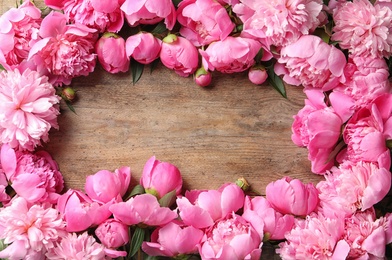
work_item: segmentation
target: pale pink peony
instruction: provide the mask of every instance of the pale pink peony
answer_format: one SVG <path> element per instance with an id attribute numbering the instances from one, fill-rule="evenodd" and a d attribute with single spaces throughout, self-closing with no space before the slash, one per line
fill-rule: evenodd
<path id="1" fill-rule="evenodd" d="M 178 197 L 176 201 L 178 208 L 180 217 L 186 225 L 190 225 L 199 228 L 204 228 L 211 227 L 215 221 L 223 219 L 230 215 L 231 213 L 236 212 L 243 207 L 245 195 L 241 188 L 235 184 L 226 184 L 221 186 L 218 190 L 197 190 L 187 191 L 184 197 Z"/>
<path id="2" fill-rule="evenodd" d="M 261 196 L 257 196 L 253 198 L 247 197 L 245 198 L 244 211 L 242 217 L 250 223 L 259 234 L 262 240 L 280 240 L 284 239 L 285 233 L 291 230 L 294 224 L 294 216 L 290 214 L 285 215 L 277 212 L 265 198 Z"/>
<path id="3" fill-rule="evenodd" d="M 101 203 L 107 203 L 112 200 L 121 201 L 123 197 L 127 191 L 130 183 L 131 177 L 130 167 L 122 167 L 112 172 L 105 170 L 101 170 L 94 174 L 86 177 L 85 187 L 86 195 L 94 201 Z"/>
<path id="4" fill-rule="evenodd" d="M 125 13 L 125 17 L 127 21 L 132 27 L 136 26 L 140 24 L 156 24 L 163 20 L 164 20 L 166 27 L 170 30 L 172 30 L 176 22 L 176 11 L 172 1 L 170 0 L 140 0 L 135 2 L 134 0 L 125 0 L 120 9 Z"/>
<path id="5" fill-rule="evenodd" d="M 294 228 L 285 236 L 286 241 L 279 244 L 280 249 L 277 249 L 277 253 L 285 260 L 308 259 L 345 259 L 350 249 L 348 244 L 342 239 L 345 231 L 344 228 L 344 219 L 331 218 L 327 218 L 319 214 L 313 213 L 305 218 L 304 220 L 298 220 Z"/>
<path id="6" fill-rule="evenodd" d="M 319 203 L 318 192 L 316 188 L 312 183 L 306 184 L 302 183 L 299 179 L 292 179 L 289 177 L 283 177 L 282 179 L 269 183 L 266 188 L 266 198 L 273 208 L 279 212 L 283 214 L 291 214 L 299 216 L 305 216 L 309 214 L 315 210 Z"/>
<path id="7" fill-rule="evenodd" d="M 349 53 L 359 56 L 368 56 L 381 58 L 390 56 L 392 51 L 392 10 L 387 7 L 385 7 L 378 5 L 373 5 L 369 0 L 355 0 L 353 1 L 348 1 L 334 9 L 333 15 L 333 19 L 335 23 L 331 39 L 338 42 L 340 47 L 344 49 L 348 49 Z"/>
<path id="8" fill-rule="evenodd" d="M 102 223 L 95 229 L 95 233 L 97 237 L 101 242 L 102 244 L 108 248 L 116 249 L 128 243 L 129 241 L 129 227 L 126 225 L 114 219 L 109 219 Z"/>
<path id="9" fill-rule="evenodd" d="M 223 40 L 213 42 L 204 50 L 200 49 L 199 51 L 203 59 L 202 60 L 204 68 L 212 71 L 216 70 L 223 73 L 233 73 L 245 71 L 249 68 L 255 63 L 254 59 L 258 53 L 262 49 L 262 45 L 257 41 L 249 38 L 237 37 L 229 36 Z"/>
<path id="10" fill-rule="evenodd" d="M 90 28 L 97 29 L 101 33 L 108 31 L 111 32 L 119 32 L 124 23 L 124 15 L 120 8 L 124 0 L 45 0 L 45 4 L 50 7 L 58 10 L 62 10 L 71 23 L 75 23 L 84 24 Z"/>
<path id="11" fill-rule="evenodd" d="M 24 63 L 27 57 L 33 43 L 38 40 L 38 33 L 41 22 L 42 21 L 40 9 L 35 6 L 31 1 L 25 1 L 17 8 L 11 8 L 0 17 L 0 63 L 5 69 L 10 70 L 18 67 L 19 64 Z"/>
<path id="12" fill-rule="evenodd" d="M 161 207 L 156 197 L 150 194 L 142 194 L 131 198 L 125 202 L 121 202 L 111 205 L 109 209 L 113 214 L 114 218 L 115 219 L 127 225 L 143 224 L 150 226 L 160 226 L 164 225 L 168 223 L 177 217 L 177 213 L 165 207 Z"/>
<path id="13" fill-rule="evenodd" d="M 0 209 L 0 239 L 4 239 L 4 243 L 8 245 L 6 249 L 0 252 L 0 258 L 19 259 L 41 259 L 48 250 L 54 247 L 57 240 L 65 235 L 64 228 L 65 224 L 61 218 L 57 210 L 46 206 L 37 204 L 31 205 L 24 199 L 19 197 L 12 200 L 10 206 Z"/>
<path id="14" fill-rule="evenodd" d="M 101 244 L 96 241 L 94 237 L 90 235 L 86 232 L 82 233 L 83 234 L 70 233 L 59 241 L 54 248 L 51 249 L 46 255 L 47 259 L 60 260 L 68 259 L 79 260 L 87 260 L 85 259 L 94 260 L 100 260 L 105 259 L 105 247 Z"/>
<path id="15" fill-rule="evenodd" d="M 335 167 L 327 174 L 325 176 L 326 180 L 318 183 L 317 188 L 319 191 L 320 205 L 321 209 L 319 211 L 323 212 L 325 216 L 339 215 L 340 213 L 345 216 L 348 216 L 359 210 L 363 211 L 370 208 L 375 204 L 383 199 L 390 189 L 391 185 L 391 174 L 388 169 L 380 168 L 374 163 L 359 162 L 353 165 L 349 160 L 339 165 L 339 168 Z"/>
<path id="16" fill-rule="evenodd" d="M 138 62 L 144 64 L 150 64 L 159 57 L 161 49 L 162 41 L 154 36 L 153 34 L 146 32 L 141 32 L 131 36 L 127 38 L 126 43 L 126 53 L 128 57 L 131 57 Z"/>
<path id="17" fill-rule="evenodd" d="M 194 254 L 198 252 L 198 248 L 197 247 L 201 242 L 204 235 L 204 232 L 199 229 L 195 228 L 191 226 L 181 226 L 173 222 L 171 222 L 160 228 L 155 229 L 151 235 L 151 242 L 143 242 L 142 247 L 143 251 L 152 256 L 159 256 L 174 257 L 183 255 L 188 254 Z"/>
<path id="18" fill-rule="evenodd" d="M 46 151 L 39 151 L 34 153 L 14 151 L 9 145 L 5 144 L 1 146 L 1 163 L 3 170 L 16 193 L 30 203 L 38 203 L 48 202 L 55 205 L 64 187 L 64 181 L 62 175 L 59 171 L 58 165 Z"/>
<path id="19" fill-rule="evenodd" d="M 301 85 L 305 87 L 309 87 L 320 88 L 325 91 L 330 90 L 337 86 L 340 82 L 345 82 L 344 74 L 344 70 L 346 63 L 346 59 L 342 51 L 333 46 L 328 44 L 318 37 L 313 35 L 304 35 L 294 42 L 282 48 L 280 52 L 280 57 L 278 58 L 278 62 L 275 66 L 275 70 L 278 75 L 283 75 L 283 79 L 286 83 L 294 85 Z"/>
<path id="20" fill-rule="evenodd" d="M 202 259 L 220 259 L 224 260 L 228 259 L 233 260 L 238 260 L 245 259 L 256 260 L 260 259 L 262 242 L 258 234 L 246 220 L 240 216 L 233 214 L 230 218 L 218 221 L 210 229 L 206 231 L 206 240 L 200 246 L 199 252 Z"/>
<path id="21" fill-rule="evenodd" d="M 287 0 L 263 0 L 259 1 L 255 0 L 242 0 L 241 3 L 234 6 L 233 10 L 244 24 L 243 27 L 243 32 L 251 35 L 256 38 L 266 42 L 270 45 L 279 47 L 294 43 L 303 35 L 310 34 L 320 23 L 318 17 L 322 9 L 323 3 L 321 0 L 297 0 L 293 1 Z"/>
<path id="22" fill-rule="evenodd" d="M 20 150 L 34 150 L 36 146 L 41 145 L 41 140 L 45 142 L 49 140 L 48 134 L 51 127 L 58 129 L 57 118 L 59 112 L 59 108 L 58 104 L 60 99 L 55 93 L 55 88 L 48 82 L 48 78 L 28 69 L 21 74 L 18 70 L 10 71 L 2 71 L 0 74 L 0 142 L 4 144 L 8 144 L 13 148 Z"/>
<path id="23" fill-rule="evenodd" d="M 125 40 L 117 34 L 113 33 L 104 33 L 98 40 L 96 43 L 95 48 L 99 62 L 106 71 L 113 74 L 121 72 L 127 72 L 129 69 L 130 61 L 128 56 L 126 53 L 125 44 Z"/>
<path id="24" fill-rule="evenodd" d="M 82 76 L 86 76 L 94 70 L 96 63 L 96 57 L 94 45 L 97 37 L 96 30 L 81 24 L 76 24 L 66 25 L 67 19 L 65 15 L 61 13 L 52 11 L 42 21 L 39 34 L 42 39 L 36 42 L 32 47 L 29 54 L 28 59 L 36 64 L 37 68 L 40 73 L 48 76 L 50 82 L 56 85 L 69 85 L 73 77 Z"/>
<path id="25" fill-rule="evenodd" d="M 192 42 L 196 46 L 204 46 L 209 44 L 214 41 L 223 40 L 230 34 L 235 27 L 235 25 L 231 20 L 228 13 L 224 7 L 214 0 L 186 0 L 179 3 L 177 11 L 177 20 L 182 26 L 180 29 L 180 34 Z"/>

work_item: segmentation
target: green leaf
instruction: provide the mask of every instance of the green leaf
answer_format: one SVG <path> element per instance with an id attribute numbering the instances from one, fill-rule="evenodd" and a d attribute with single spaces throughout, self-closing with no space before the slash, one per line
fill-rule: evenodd
<path id="1" fill-rule="evenodd" d="M 144 64 L 142 64 L 134 60 L 132 60 L 132 66 L 131 64 L 132 74 L 133 84 L 136 84 L 141 77 L 143 73 L 144 68 Z"/>
<path id="2" fill-rule="evenodd" d="M 137 195 L 144 194 L 145 192 L 145 190 L 143 186 L 139 184 L 135 186 L 132 190 L 128 197 L 125 199 L 127 200 L 132 197 Z"/>
<path id="3" fill-rule="evenodd" d="M 150 32 L 155 35 L 156 34 L 158 35 L 164 33 L 167 29 L 165 24 L 163 23 L 165 22 L 161 22 L 157 24 L 155 28 Z"/>
<path id="4" fill-rule="evenodd" d="M 136 226 L 136 228 L 133 234 L 130 245 L 130 250 L 128 254 L 128 258 L 130 258 L 134 256 L 140 249 L 146 233 L 146 229 L 141 228 Z"/>
<path id="5" fill-rule="evenodd" d="M 156 59 L 151 63 L 150 64 L 150 74 L 154 73 L 153 72 L 157 67 L 160 61 L 159 57 L 158 59 Z"/>
<path id="6" fill-rule="evenodd" d="M 67 101 L 65 101 L 65 102 L 67 106 L 73 113 L 77 114 L 76 111 L 73 106 L 71 102 Z"/>
<path id="7" fill-rule="evenodd" d="M 166 194 L 161 198 L 159 199 L 159 203 L 161 207 L 169 207 L 175 202 L 176 196 L 176 190 L 174 190 Z"/>
<path id="8" fill-rule="evenodd" d="M 273 67 L 271 67 L 267 69 L 268 76 L 268 80 L 269 82 L 275 90 L 277 90 L 283 97 L 287 99 L 287 97 L 284 83 L 282 79 L 275 73 Z"/>

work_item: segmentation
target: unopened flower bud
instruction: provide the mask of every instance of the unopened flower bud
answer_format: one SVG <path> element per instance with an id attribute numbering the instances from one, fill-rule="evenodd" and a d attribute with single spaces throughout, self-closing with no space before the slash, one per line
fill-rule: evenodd
<path id="1" fill-rule="evenodd" d="M 235 182 L 237 186 L 238 186 L 244 191 L 248 191 L 250 189 L 250 185 L 246 179 L 242 177 L 236 180 L 238 181 Z"/>
<path id="2" fill-rule="evenodd" d="M 202 67 L 198 69 L 195 74 L 195 80 L 196 84 L 197 84 L 202 87 L 206 87 L 207 86 L 211 83 L 212 79 L 212 74 L 208 71 L 207 71 Z"/>
<path id="3" fill-rule="evenodd" d="M 268 77 L 268 75 L 264 67 L 258 66 L 254 66 L 249 69 L 248 76 L 249 80 L 254 84 L 259 85 L 265 82 Z"/>
<path id="4" fill-rule="evenodd" d="M 66 101 L 73 101 L 75 99 L 76 95 L 76 91 L 70 87 L 67 87 L 63 88 L 63 89 L 61 93 L 61 97 Z"/>

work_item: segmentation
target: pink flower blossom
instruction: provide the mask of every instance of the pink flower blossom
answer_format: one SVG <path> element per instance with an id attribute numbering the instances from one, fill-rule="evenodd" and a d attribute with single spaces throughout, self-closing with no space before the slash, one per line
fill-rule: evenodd
<path id="1" fill-rule="evenodd" d="M 8 186 L 8 181 L 5 174 L 2 169 L 0 163 L 0 205 L 3 205 L 8 203 L 11 199 L 10 195 L 7 194 L 7 190 L 6 189 Z"/>
<path id="2" fill-rule="evenodd" d="M 98 59 L 100 63 L 104 69 L 112 74 L 122 72 L 127 72 L 129 69 L 130 62 L 129 58 L 126 53 L 125 46 L 125 40 L 117 34 L 111 33 L 104 33 L 101 37 L 96 43 L 95 47 Z"/>
<path id="3" fill-rule="evenodd" d="M 65 223 L 63 221 L 57 210 L 46 206 L 37 204 L 33 205 L 29 205 L 25 199 L 18 197 L 13 200 L 10 206 L 0 209 L 0 239 L 4 239 L 4 243 L 8 245 L 7 248 L 0 252 L 0 258 L 19 259 L 42 259 L 46 251 L 54 247 L 57 240 L 65 235 L 64 228 Z"/>
<path id="4" fill-rule="evenodd" d="M 310 183 L 306 185 L 297 179 L 292 179 L 289 177 L 285 177 L 281 179 L 270 183 L 266 186 L 266 198 L 273 208 L 279 212 L 283 214 L 291 214 L 299 216 L 305 216 L 309 214 L 315 210 L 318 205 L 319 201 L 318 196 L 318 192 L 315 186 Z"/>
<path id="5" fill-rule="evenodd" d="M 305 87 L 309 87 L 320 88 L 325 91 L 330 90 L 337 86 L 341 82 L 345 82 L 344 74 L 344 70 L 346 63 L 346 59 L 342 51 L 333 46 L 326 43 L 319 37 L 312 35 L 306 35 L 301 37 L 296 41 L 282 48 L 280 52 L 280 56 L 276 65 L 275 70 L 278 75 L 283 75 L 283 79 L 286 83 L 294 85 L 301 85 Z"/>
<path id="6" fill-rule="evenodd" d="M 194 73 L 197 69 L 199 61 L 198 58 L 198 53 L 196 48 L 188 39 L 172 34 L 170 34 L 163 39 L 162 46 L 160 53 L 160 58 L 163 65 L 170 69 L 172 69 L 179 75 L 183 77 L 188 77 L 189 75 Z"/>
<path id="7" fill-rule="evenodd" d="M 120 247 L 128 243 L 129 241 L 129 230 L 128 226 L 114 219 L 109 219 L 99 225 L 95 230 L 96 235 L 103 245 L 109 248 L 115 249 Z"/>
<path id="8" fill-rule="evenodd" d="M 121 201 L 128 189 L 131 178 L 131 173 L 129 167 L 122 167 L 112 172 L 105 170 L 99 171 L 93 175 L 87 176 L 85 184 L 85 190 L 87 195 L 94 201 L 101 203 L 107 203 L 112 200 Z"/>
<path id="9" fill-rule="evenodd" d="M 241 3 L 234 6 L 233 11 L 237 14 L 244 24 L 243 32 L 251 35 L 256 38 L 269 43 L 268 45 L 273 45 L 279 47 L 294 43 L 303 35 L 309 34 L 311 32 L 318 26 L 319 22 L 318 17 L 322 9 L 323 4 L 321 0 L 298 0 L 294 1 L 284 0 L 264 0 L 260 1 L 250 0 L 242 0 Z"/>
<path id="10" fill-rule="evenodd" d="M 249 68 L 255 63 L 254 59 L 262 47 L 262 45 L 257 41 L 249 38 L 237 37 L 229 36 L 223 40 L 213 42 L 204 50 L 198 50 L 202 56 L 202 60 L 204 68 L 212 71 L 216 70 L 223 73 L 232 73 L 245 71 Z"/>
<path id="11" fill-rule="evenodd" d="M 172 191 L 176 191 L 176 195 L 179 195 L 181 193 L 182 185 L 182 179 L 181 174 L 177 167 L 167 162 L 161 162 L 155 159 L 155 156 L 152 156 L 146 163 L 144 167 L 142 175 L 140 179 L 140 185 L 142 185 L 147 192 L 155 196 L 159 199 L 163 197 L 166 194 Z"/>
<path id="12" fill-rule="evenodd" d="M 268 76 L 267 71 L 262 67 L 254 66 L 249 69 L 248 76 L 249 80 L 254 84 L 258 85 L 262 84 L 267 80 Z"/>
<path id="13" fill-rule="evenodd" d="M 150 226 L 160 226 L 164 225 L 168 223 L 177 217 L 177 213 L 165 207 L 160 207 L 156 197 L 150 194 L 142 194 L 131 198 L 125 202 L 121 202 L 111 205 L 109 209 L 113 213 L 114 219 L 115 219 L 127 225 L 144 224 Z"/>
<path id="14" fill-rule="evenodd" d="M 18 195 L 30 203 L 44 202 L 48 202 L 52 204 L 56 204 L 64 185 L 64 181 L 62 175 L 59 171 L 58 165 L 46 151 L 40 151 L 33 153 L 15 151 L 6 144 L 1 146 L 1 164 L 4 172 L 10 182 L 12 187 Z"/>
<path id="15" fill-rule="evenodd" d="M 97 29 L 101 33 L 108 31 L 111 32 L 119 32 L 124 23 L 124 13 L 119 9 L 124 0 L 54 0 L 45 0 L 45 4 L 53 9 L 62 10 L 70 22 L 74 23 L 83 24 L 90 28 Z"/>
<path id="16" fill-rule="evenodd" d="M 58 104 L 60 99 L 55 93 L 55 89 L 48 81 L 48 77 L 40 76 L 38 72 L 28 70 L 21 73 L 17 70 L 11 71 L 2 71 L 0 74 L 0 143 L 8 144 L 13 148 L 21 150 L 34 150 L 36 146 L 40 145 L 42 139 L 45 143 L 49 139 L 48 134 L 51 127 L 58 128 L 57 119 L 59 112 L 59 108 Z"/>
<path id="17" fill-rule="evenodd" d="M 320 205 L 321 209 L 319 211 L 323 212 L 325 216 L 331 216 L 342 214 L 346 216 L 350 215 L 359 210 L 363 211 L 370 208 L 382 199 L 383 199 L 390 189 L 391 185 L 391 173 L 387 169 L 377 167 L 375 163 L 359 162 L 353 165 L 349 160 L 339 165 L 339 168 L 335 167 L 329 173 L 325 175 L 326 180 L 318 183 L 317 188 L 319 191 Z"/>
<path id="18" fill-rule="evenodd" d="M 196 84 L 202 87 L 206 87 L 210 85 L 212 81 L 212 74 L 210 71 L 206 70 L 202 67 L 195 72 L 195 74 L 194 79 Z"/>
<path id="19" fill-rule="evenodd" d="M 197 247 L 200 243 L 205 233 L 199 229 L 195 228 L 191 226 L 181 226 L 173 222 L 171 222 L 163 226 L 158 228 L 154 230 L 151 236 L 151 242 L 143 242 L 142 247 L 143 251 L 152 256 L 160 256 L 175 257 L 179 255 L 192 254 L 197 253 L 198 249 Z"/>
<path id="20" fill-rule="evenodd" d="M 262 242 L 258 234 L 248 222 L 240 216 L 233 214 L 232 217 L 227 219 L 216 222 L 206 233 L 206 241 L 201 244 L 199 251 L 202 259 L 229 259 L 234 260 L 247 259 L 256 260 L 260 259 Z"/>
<path id="21" fill-rule="evenodd" d="M 182 26 L 180 29 L 180 34 L 192 42 L 196 46 L 202 46 L 207 45 L 214 41 L 223 40 L 230 34 L 235 27 L 235 25 L 231 20 L 225 8 L 217 2 L 213 0 L 186 0 L 179 3 L 177 13 L 177 20 Z"/>
<path id="22" fill-rule="evenodd" d="M 277 212 L 265 198 L 261 196 L 257 196 L 251 199 L 248 195 L 245 199 L 244 210 L 242 217 L 250 223 L 258 233 L 261 239 L 280 240 L 284 239 L 285 233 L 291 230 L 294 224 L 294 216 L 289 214 L 284 215 L 279 212 Z"/>
<path id="23" fill-rule="evenodd" d="M 348 49 L 349 53 L 359 56 L 368 56 L 381 58 L 390 56 L 392 51 L 392 12 L 389 8 L 378 5 L 373 5 L 369 0 L 356 0 L 354 1 L 349 1 L 341 5 L 334 9 L 333 16 L 335 24 L 333 28 L 332 40 L 339 42 L 339 46 L 344 49 Z"/>
<path id="24" fill-rule="evenodd" d="M 87 259 L 96 260 L 100 260 L 105 259 L 105 247 L 97 242 L 94 237 L 90 235 L 86 232 L 79 235 L 75 233 L 70 233 L 59 241 L 54 248 L 51 249 L 46 255 L 47 259 L 60 260 L 66 259 L 83 260 Z"/>
<path id="25" fill-rule="evenodd" d="M 96 62 L 96 55 L 94 52 L 94 45 L 97 37 L 95 33 L 96 29 L 91 29 L 84 25 L 78 24 L 66 25 L 67 19 L 64 14 L 57 12 L 51 12 L 43 19 L 39 33 L 42 39 L 36 42 L 32 47 L 29 54 L 28 59 L 36 64 L 39 72 L 49 77 L 51 83 L 58 85 L 64 84 L 68 86 L 73 78 L 79 76 L 86 76 L 94 70 Z"/>
<path id="26" fill-rule="evenodd" d="M 11 8 L 0 17 L 0 39 L 1 43 L 0 48 L 0 62 L 2 59 L 1 65 L 8 70 L 19 67 L 17 66 L 25 61 L 32 45 L 38 38 L 38 33 L 41 22 L 42 21 L 40 9 L 35 6 L 31 1 L 25 1 L 17 8 Z"/>
<path id="27" fill-rule="evenodd" d="M 197 228 L 206 228 L 212 226 L 214 222 L 225 218 L 230 214 L 239 210 L 243 205 L 245 196 L 240 187 L 235 184 L 222 185 L 218 190 L 199 190 L 187 191 L 184 197 L 178 197 L 176 201 L 179 211 L 179 215 L 185 224 L 193 226 Z"/>
<path id="28" fill-rule="evenodd" d="M 125 13 L 125 17 L 127 21 L 132 27 L 141 24 L 156 24 L 163 20 L 164 20 L 166 27 L 170 30 L 172 30 L 176 22 L 176 11 L 172 1 L 170 0 L 141 0 L 136 2 L 133 0 L 125 0 L 120 9 Z"/>
<path id="29" fill-rule="evenodd" d="M 128 57 L 131 57 L 138 62 L 144 64 L 150 64 L 159 57 L 161 50 L 162 41 L 154 36 L 153 34 L 146 32 L 141 32 L 131 36 L 127 38 L 126 43 L 126 53 Z"/>

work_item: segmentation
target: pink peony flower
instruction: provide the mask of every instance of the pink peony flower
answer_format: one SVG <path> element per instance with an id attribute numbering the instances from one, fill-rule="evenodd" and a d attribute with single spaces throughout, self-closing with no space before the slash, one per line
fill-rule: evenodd
<path id="1" fill-rule="evenodd" d="M 160 207 L 156 197 L 150 194 L 142 194 L 131 198 L 125 202 L 121 202 L 111 205 L 109 209 L 113 214 L 114 218 L 115 219 L 127 225 L 144 224 L 150 226 L 160 226 L 164 225 L 168 223 L 177 217 L 177 213 L 165 207 Z"/>
<path id="2" fill-rule="evenodd" d="M 175 190 L 177 195 L 181 194 L 182 184 L 182 179 L 181 174 L 177 167 L 169 163 L 165 162 L 161 162 L 155 159 L 155 156 L 152 156 L 146 163 L 144 167 L 142 175 L 140 181 L 140 185 L 142 185 L 147 192 L 155 196 L 159 199 L 168 193 Z"/>
<path id="3" fill-rule="evenodd" d="M 330 216 L 339 215 L 340 211 L 344 216 L 348 216 L 359 210 L 363 211 L 370 208 L 375 204 L 383 199 L 390 189 L 391 185 L 391 173 L 387 169 L 377 167 L 375 163 L 359 162 L 353 165 L 349 160 L 339 165 L 339 168 L 335 167 L 329 173 L 325 175 L 326 180 L 318 183 L 316 187 L 319 191 L 320 205 L 321 209 L 319 211 L 323 212 L 325 216 Z"/>
<path id="4" fill-rule="evenodd" d="M 164 226 L 154 230 L 151 236 L 151 242 L 143 242 L 142 247 L 144 252 L 151 256 L 158 256 L 175 257 L 180 255 L 193 254 L 197 253 L 198 249 L 197 247 L 200 243 L 205 233 L 199 229 L 195 228 L 191 226 L 185 226 L 183 227 L 173 222 L 170 222 Z"/>
<path id="5" fill-rule="evenodd" d="M 339 46 L 344 49 L 348 49 L 349 53 L 354 55 L 363 57 L 368 56 L 381 58 L 390 56 L 392 51 L 392 12 L 389 8 L 378 5 L 373 5 L 369 0 L 357 0 L 353 1 L 349 1 L 341 5 L 334 9 L 333 18 L 335 23 L 331 40 L 339 42 Z"/>
<path id="6" fill-rule="evenodd" d="M 216 70 L 225 73 L 232 73 L 245 71 L 249 68 L 255 63 L 254 59 L 262 47 L 262 45 L 257 41 L 249 38 L 237 37 L 229 36 L 223 40 L 217 41 L 212 43 L 204 50 L 198 50 L 202 56 L 202 60 L 204 68 L 212 71 Z"/>
<path id="7" fill-rule="evenodd" d="M 125 40 L 117 34 L 111 33 L 104 33 L 101 37 L 96 43 L 95 47 L 98 59 L 100 63 L 104 69 L 112 74 L 122 72 L 127 72 L 129 68 L 130 62 L 129 58 L 126 53 L 125 46 Z"/>
<path id="8" fill-rule="evenodd" d="M 284 215 L 279 212 L 277 212 L 265 198 L 261 196 L 257 196 L 251 199 L 248 195 L 245 199 L 244 210 L 242 217 L 251 224 L 260 236 L 261 240 L 267 239 L 274 240 L 280 240 L 284 239 L 285 233 L 291 230 L 294 224 L 294 216 L 289 214 Z"/>
<path id="9" fill-rule="evenodd" d="M 126 53 L 128 57 L 131 57 L 138 62 L 144 64 L 150 64 L 159 57 L 161 49 L 162 41 L 154 36 L 153 34 L 146 32 L 141 32 L 131 36 L 127 38 L 126 43 Z"/>
<path id="10" fill-rule="evenodd" d="M 36 64 L 39 72 L 49 77 L 50 82 L 56 85 L 64 84 L 68 86 L 73 78 L 79 76 L 86 76 L 94 70 L 96 62 L 96 55 L 94 52 L 94 46 L 96 39 L 95 29 L 91 29 L 84 25 L 78 24 L 66 25 L 67 18 L 64 14 L 57 12 L 51 12 L 43 19 L 39 33 L 42 39 L 36 42 L 32 47 L 29 54 L 28 59 Z"/>
<path id="11" fill-rule="evenodd" d="M 178 197 L 176 201 L 178 208 L 180 217 L 186 225 L 193 226 L 197 228 L 206 228 L 212 226 L 215 221 L 223 219 L 232 213 L 237 211 L 243 206 L 245 195 L 241 188 L 235 184 L 225 184 L 217 190 L 208 190 L 204 191 L 200 190 L 187 191 L 184 197 Z"/>
<path id="12" fill-rule="evenodd" d="M 214 41 L 223 40 L 230 34 L 235 27 L 235 25 L 231 20 L 225 8 L 217 2 L 213 0 L 186 0 L 179 3 L 177 11 L 177 20 L 182 26 L 180 29 L 180 34 L 189 40 L 196 46 L 204 46 L 209 44 Z"/>
<path id="13" fill-rule="evenodd" d="M 266 198 L 273 208 L 279 212 L 283 214 L 291 214 L 299 216 L 304 216 L 308 215 L 315 210 L 318 205 L 319 201 L 318 196 L 318 192 L 316 188 L 313 184 L 303 184 L 300 180 L 296 179 L 292 179 L 289 177 L 285 177 L 281 179 L 270 183 L 266 186 Z"/>
<path id="14" fill-rule="evenodd" d="M 305 87 L 309 87 L 320 88 L 325 91 L 331 90 L 340 83 L 345 81 L 344 74 L 344 70 L 346 63 L 346 59 L 342 51 L 333 46 L 326 43 L 319 37 L 312 35 L 306 35 L 301 37 L 296 41 L 282 48 L 280 52 L 280 57 L 278 58 L 278 62 L 275 66 L 275 70 L 278 75 L 283 75 L 283 79 L 286 83 L 294 85 L 301 85 Z"/>
<path id="15" fill-rule="evenodd" d="M 55 247 L 50 250 L 46 255 L 47 259 L 60 260 L 67 259 L 82 260 L 89 259 L 94 260 L 98 260 L 105 259 L 105 247 L 97 242 L 94 237 L 90 235 L 86 232 L 78 235 L 75 233 L 69 233 L 57 243 Z"/>
<path id="16" fill-rule="evenodd" d="M 48 142 L 48 132 L 53 127 L 58 129 L 57 118 L 59 112 L 59 108 L 58 104 L 60 99 L 55 93 L 55 89 L 48 81 L 47 77 L 41 76 L 37 72 L 28 70 L 21 73 L 17 70 L 12 71 L 2 71 L 0 74 L 0 142 L 4 144 L 8 144 L 13 148 L 20 150 L 34 150 L 36 146 L 40 145 L 42 140 Z"/>
<path id="17" fill-rule="evenodd" d="M 322 9 L 323 3 L 321 0 L 298 0 L 294 1 L 282 0 L 275 0 L 271 1 L 267 0 L 258 1 L 252 0 L 242 0 L 241 3 L 234 6 L 233 10 L 241 20 L 243 23 L 243 32 L 251 35 L 256 38 L 269 43 L 268 45 L 273 45 L 279 47 L 294 43 L 303 35 L 309 34 L 311 32 L 320 24 L 318 17 Z"/>
<path id="18" fill-rule="evenodd" d="M 202 87 L 206 87 L 210 85 L 212 81 L 212 74 L 210 71 L 206 70 L 202 67 L 195 72 L 195 74 L 194 79 L 196 84 Z"/>
<path id="19" fill-rule="evenodd" d="M 177 36 L 173 34 L 170 34 L 163 39 L 162 46 L 160 53 L 160 58 L 163 65 L 170 69 L 172 69 L 179 75 L 183 77 L 187 77 L 192 74 L 197 70 L 198 64 L 198 53 L 196 47 L 189 41 L 185 38 Z"/>
<path id="20" fill-rule="evenodd" d="M 18 195 L 30 203 L 38 203 L 48 202 L 55 205 L 64 187 L 64 181 L 62 175 L 59 171 L 58 165 L 46 151 L 39 151 L 34 153 L 14 151 L 9 145 L 5 144 L 1 148 L 1 152 L 0 156 L 1 160 L 1 164 L 4 172 L 10 182 L 12 187 Z"/>
<path id="21" fill-rule="evenodd" d="M 128 226 L 116 220 L 112 219 L 109 219 L 99 225 L 95 230 L 95 233 L 97 237 L 101 242 L 102 244 L 108 248 L 116 249 L 128 243 L 129 241 L 129 235 Z"/>
<path id="22" fill-rule="evenodd" d="M 62 10 L 70 22 L 74 23 L 83 24 L 96 30 L 101 33 L 108 31 L 111 32 L 119 32 L 124 23 L 124 15 L 120 8 L 124 0 L 54 0 L 45 0 L 45 4 L 53 9 Z"/>
<path id="23" fill-rule="evenodd" d="M 166 27 L 170 30 L 172 30 L 176 22 L 176 11 L 172 1 L 170 0 L 143 0 L 135 2 L 132 0 L 125 0 L 120 9 L 125 13 L 125 17 L 127 21 L 132 27 L 136 26 L 140 24 L 156 24 L 163 20 L 164 20 Z"/>
<path id="24" fill-rule="evenodd" d="M 268 76 L 267 71 L 262 67 L 254 66 L 249 69 L 248 76 L 249 80 L 254 84 L 258 85 L 262 84 L 267 80 Z"/>
<path id="25" fill-rule="evenodd" d="M 1 64 L 5 69 L 10 70 L 17 68 L 19 64 L 24 63 L 27 57 L 33 43 L 38 40 L 38 33 L 41 22 L 42 21 L 40 9 L 35 6 L 31 1 L 25 1 L 17 8 L 11 8 L 0 17 L 0 58 Z"/>
<path id="26" fill-rule="evenodd" d="M 216 222 L 206 233 L 206 241 L 201 244 L 199 251 L 202 259 L 230 259 L 234 260 L 247 259 L 257 260 L 260 259 L 262 242 L 258 234 L 248 222 L 240 216 L 233 214 L 232 217 L 227 219 Z"/>
<path id="27" fill-rule="evenodd" d="M 23 198 L 19 197 L 12 200 L 10 206 L 0 209 L 0 237 L 8 247 L 0 252 L 0 258 L 19 259 L 42 259 L 46 251 L 54 247 L 57 240 L 65 235 L 64 228 L 65 224 L 61 218 L 57 210 L 40 204 L 31 205 Z"/>
<path id="28" fill-rule="evenodd" d="M 87 176 L 85 186 L 85 190 L 88 197 L 95 201 L 99 203 L 108 203 L 113 200 L 121 201 L 128 189 L 131 178 L 131 173 L 129 167 L 122 167 L 112 172 L 105 170 L 99 171 L 93 175 Z"/>

